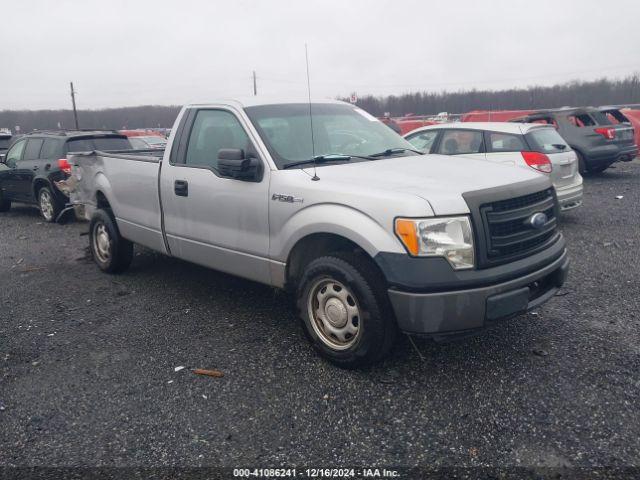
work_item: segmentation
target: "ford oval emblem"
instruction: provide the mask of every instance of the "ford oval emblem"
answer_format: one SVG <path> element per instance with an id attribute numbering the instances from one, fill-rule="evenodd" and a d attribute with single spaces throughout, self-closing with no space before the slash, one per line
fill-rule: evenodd
<path id="1" fill-rule="evenodd" d="M 532 215 L 528 218 L 527 222 L 532 228 L 537 229 L 541 229 L 547 224 L 548 218 L 546 214 L 541 212 L 539 212 Z"/>

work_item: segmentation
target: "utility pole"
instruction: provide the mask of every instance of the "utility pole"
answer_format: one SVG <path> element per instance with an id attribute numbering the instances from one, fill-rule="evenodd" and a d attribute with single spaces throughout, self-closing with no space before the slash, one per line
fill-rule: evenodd
<path id="1" fill-rule="evenodd" d="M 79 130 L 79 126 L 75 99 L 75 93 L 74 89 L 73 82 L 70 82 L 71 95 L 75 125 L 76 129 Z"/>
<path id="2" fill-rule="evenodd" d="M 253 71 L 253 90 L 254 96 L 257 96 L 257 88 L 256 73 L 257 72 Z"/>

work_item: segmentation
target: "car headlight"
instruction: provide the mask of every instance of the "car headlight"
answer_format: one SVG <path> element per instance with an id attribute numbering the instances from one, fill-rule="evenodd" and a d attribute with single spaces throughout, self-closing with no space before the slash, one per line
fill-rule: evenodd
<path id="1" fill-rule="evenodd" d="M 427 257 L 434 256 L 446 258 L 455 270 L 474 268 L 474 253 L 473 236 L 469 217 L 465 216 L 456 217 L 445 217 L 414 219 L 397 218 L 395 222 L 395 232 L 410 254 L 414 256 Z"/>

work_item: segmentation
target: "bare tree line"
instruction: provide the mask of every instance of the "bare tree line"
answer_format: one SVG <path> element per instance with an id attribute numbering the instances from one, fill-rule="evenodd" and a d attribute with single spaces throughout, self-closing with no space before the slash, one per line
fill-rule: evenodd
<path id="1" fill-rule="evenodd" d="M 150 127 L 168 128 L 172 126 L 180 108 L 179 106 L 163 106 L 148 105 L 144 106 L 127 107 L 98 110 L 78 110 L 79 128 L 120 129 L 128 129 Z M 0 127 L 15 129 L 19 125 L 21 132 L 27 132 L 37 129 L 54 129 L 58 128 L 71 129 L 75 127 L 72 110 L 5 110 L 0 112 Z"/>
<path id="2" fill-rule="evenodd" d="M 358 105 L 372 114 L 379 116 L 387 112 L 394 116 L 401 116 L 409 113 L 420 114 L 436 114 L 440 112 L 463 113 L 473 110 L 499 110 L 555 108 L 565 106 L 588 106 L 611 105 L 640 103 L 640 73 L 621 79 L 609 79 L 605 78 L 593 81 L 573 81 L 546 87 L 536 86 L 495 91 L 475 89 L 455 92 L 419 92 L 400 95 L 376 96 L 369 95 L 358 98 Z"/>
<path id="3" fill-rule="evenodd" d="M 474 89 L 454 92 L 419 92 L 400 95 L 380 96 L 367 95 L 359 98 L 357 104 L 372 114 L 380 116 L 386 112 L 398 117 L 409 113 L 422 114 L 435 114 L 441 112 L 462 113 L 477 109 L 490 110 L 551 108 L 569 105 L 575 106 L 640 103 L 640 73 L 621 79 L 602 79 L 588 82 L 576 81 L 545 87 L 536 86 L 495 91 Z M 158 127 L 167 128 L 172 126 L 180 107 L 147 105 L 145 106 L 114 108 L 99 110 L 78 110 L 80 128 L 101 128 L 112 129 Z M 36 129 L 64 128 L 72 129 L 74 125 L 72 110 L 0 110 L 0 127 L 14 128 L 18 125 L 23 133 Z"/>

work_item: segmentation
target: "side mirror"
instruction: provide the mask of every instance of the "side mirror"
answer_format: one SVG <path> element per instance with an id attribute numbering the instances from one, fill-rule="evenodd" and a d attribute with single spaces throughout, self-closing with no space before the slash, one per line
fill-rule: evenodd
<path id="1" fill-rule="evenodd" d="M 262 163 L 258 158 L 252 157 L 247 157 L 243 149 L 220 149 L 218 152 L 218 171 L 221 176 L 234 179 L 253 182 L 259 182 L 262 178 Z"/>

